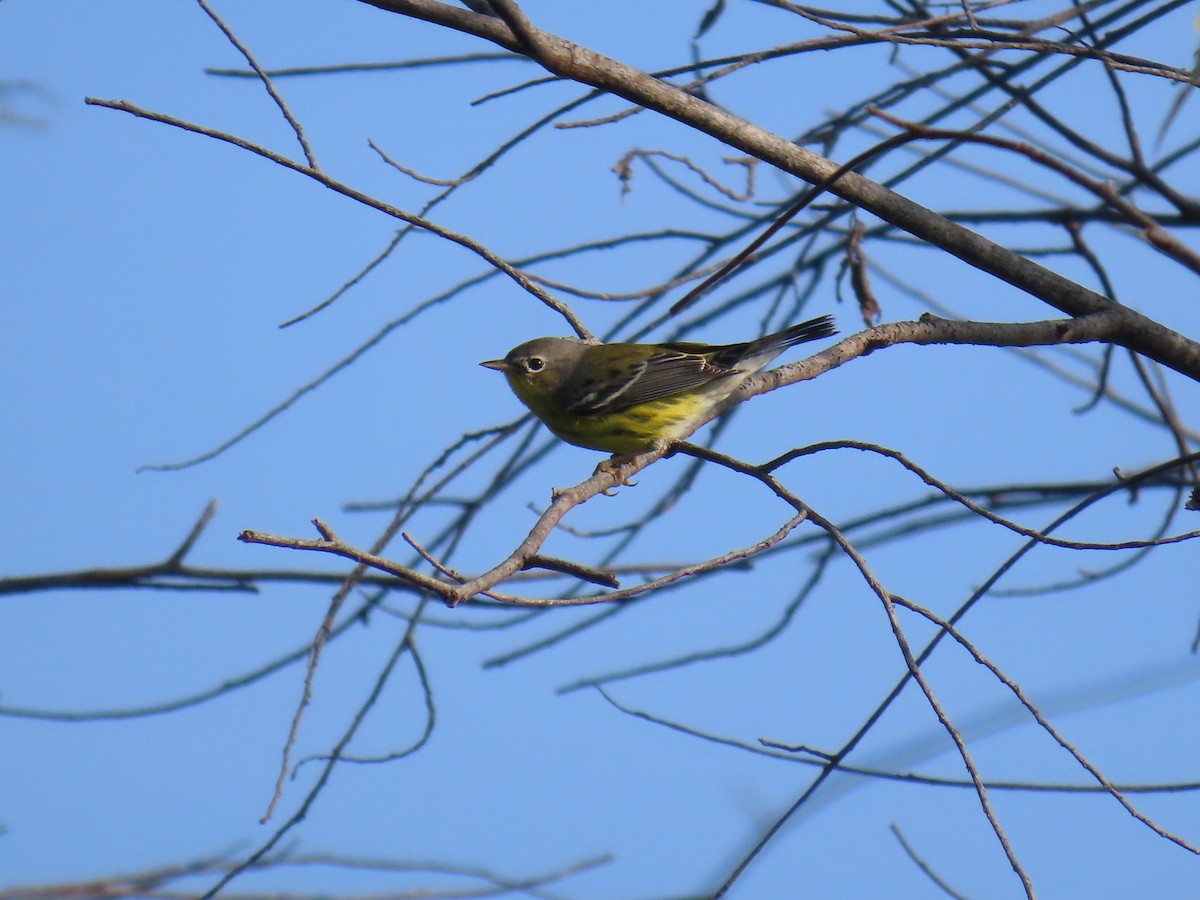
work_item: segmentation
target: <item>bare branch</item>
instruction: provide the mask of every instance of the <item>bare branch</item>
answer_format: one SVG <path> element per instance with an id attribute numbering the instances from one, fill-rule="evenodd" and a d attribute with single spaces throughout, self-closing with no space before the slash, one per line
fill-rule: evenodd
<path id="1" fill-rule="evenodd" d="M 580 337 L 589 338 L 591 334 L 570 308 L 550 296 L 509 263 L 478 241 L 394 206 L 336 180 L 315 169 L 303 166 L 286 157 L 239 137 L 135 106 L 125 101 L 86 97 L 87 104 L 129 113 L 137 117 L 165 124 L 230 144 L 260 156 L 276 164 L 309 177 L 338 194 L 404 222 L 428 231 L 470 250 L 504 273 L 546 305 L 564 317 Z M 194 461 L 200 461 L 212 457 L 207 455 Z"/>
<path id="2" fill-rule="evenodd" d="M 320 171 L 311 147 L 298 120 L 292 115 L 286 103 L 276 89 L 268 73 L 261 68 L 251 53 L 215 12 L 205 0 L 197 0 L 198 4 L 205 13 L 217 26 L 231 43 L 245 58 L 279 109 L 282 115 L 295 134 L 310 168 L 314 171 Z"/>
<path id="3" fill-rule="evenodd" d="M 514 51 L 527 53 L 550 72 L 617 95 L 669 117 L 816 185 L 838 176 L 838 164 L 634 68 L 537 28 L 511 2 L 496 6 L 508 23 L 518 22 L 519 35 L 496 19 L 462 13 L 434 0 L 360 0 L 374 6 L 455 28 L 487 39 Z M 844 172 L 827 190 L 1076 318 L 1113 309 L 1107 299 L 1005 248 L 856 173 Z M 1127 317 L 1129 347 L 1195 379 L 1200 379 L 1200 345 L 1132 310 L 1122 311 Z"/>

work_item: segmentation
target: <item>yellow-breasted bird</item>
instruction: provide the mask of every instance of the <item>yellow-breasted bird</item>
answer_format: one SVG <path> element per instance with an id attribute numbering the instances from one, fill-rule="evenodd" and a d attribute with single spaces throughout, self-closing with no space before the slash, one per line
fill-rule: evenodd
<path id="1" fill-rule="evenodd" d="M 751 341 L 722 345 L 682 342 L 655 344 L 615 343 L 599 344 L 566 337 L 544 337 L 518 345 L 502 359 L 485 361 L 480 365 L 503 372 L 516 396 L 558 437 L 580 447 L 621 454 L 634 453 L 658 444 L 685 438 L 716 405 L 729 396 L 747 377 L 763 368 L 788 347 L 836 334 L 833 318 L 827 314 Z"/>

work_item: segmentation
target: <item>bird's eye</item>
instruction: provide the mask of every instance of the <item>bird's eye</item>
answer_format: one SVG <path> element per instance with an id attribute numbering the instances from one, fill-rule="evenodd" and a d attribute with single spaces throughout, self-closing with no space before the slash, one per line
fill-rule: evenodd
<path id="1" fill-rule="evenodd" d="M 541 371 L 545 366 L 545 361 L 539 357 L 531 357 L 526 360 L 526 368 L 530 373 Z"/>

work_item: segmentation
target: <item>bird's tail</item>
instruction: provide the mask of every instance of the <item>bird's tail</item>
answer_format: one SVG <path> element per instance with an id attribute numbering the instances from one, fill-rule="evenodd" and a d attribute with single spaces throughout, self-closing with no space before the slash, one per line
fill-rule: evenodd
<path id="1" fill-rule="evenodd" d="M 762 338 L 756 341 L 765 347 L 769 346 L 783 348 L 838 334 L 834 319 L 831 315 L 823 315 L 803 322 Z"/>

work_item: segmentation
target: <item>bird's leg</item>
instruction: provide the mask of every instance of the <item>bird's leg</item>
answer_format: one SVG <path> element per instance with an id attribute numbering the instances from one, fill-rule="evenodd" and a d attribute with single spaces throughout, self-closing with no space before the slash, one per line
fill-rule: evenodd
<path id="1" fill-rule="evenodd" d="M 637 482 L 631 482 L 628 476 L 624 474 L 624 469 L 639 457 L 649 451 L 665 452 L 668 442 L 663 440 L 658 440 L 645 448 L 634 452 L 616 453 L 600 462 L 594 470 L 593 475 L 604 473 L 612 475 L 617 482 L 614 487 L 627 486 L 635 486 Z M 612 496 L 610 489 L 603 492 L 608 496 Z"/>

